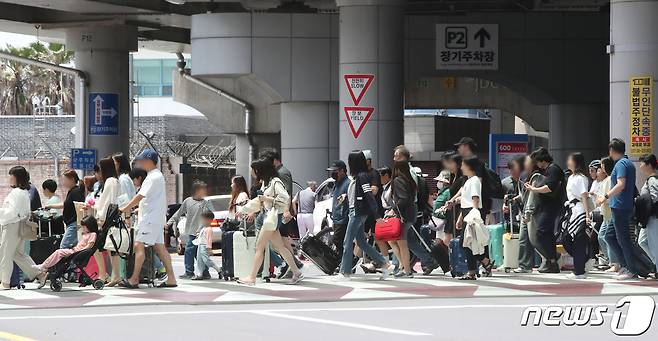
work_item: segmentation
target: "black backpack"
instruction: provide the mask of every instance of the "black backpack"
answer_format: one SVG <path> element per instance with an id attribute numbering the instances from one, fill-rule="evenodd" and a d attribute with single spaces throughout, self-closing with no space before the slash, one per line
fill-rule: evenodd
<path id="1" fill-rule="evenodd" d="M 647 193 L 635 196 L 634 207 L 635 205 L 635 215 L 636 221 L 640 224 L 643 229 L 647 224 L 650 217 L 654 217 L 658 216 L 658 203 L 654 203 L 652 199 L 650 191 Z M 650 179 L 653 178 L 658 178 L 658 176 L 654 175 L 646 179 L 647 186 Z"/>
<path id="2" fill-rule="evenodd" d="M 483 197 L 493 199 L 493 198 L 500 199 L 504 199 L 505 192 L 499 175 L 493 170 L 487 167 L 485 169 L 487 178 L 485 182 L 486 184 L 483 189 Z"/>
<path id="3" fill-rule="evenodd" d="M 417 217 L 419 218 L 422 216 L 424 222 L 425 218 L 429 216 L 432 210 L 428 203 L 429 199 L 429 190 L 426 179 L 421 176 L 418 177 L 417 192 Z"/>

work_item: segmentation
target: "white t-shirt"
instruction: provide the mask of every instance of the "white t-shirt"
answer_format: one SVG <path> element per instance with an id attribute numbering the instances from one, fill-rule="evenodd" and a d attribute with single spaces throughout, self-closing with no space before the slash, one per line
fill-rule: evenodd
<path id="1" fill-rule="evenodd" d="M 572 212 L 571 219 L 572 221 L 578 218 L 578 216 L 584 213 L 584 206 L 582 202 L 582 198 L 583 194 L 588 193 L 588 179 L 585 175 L 581 174 L 573 174 L 568 177 L 566 188 L 567 192 L 567 196 L 568 202 L 578 198 L 579 202 L 572 208 Z"/>
<path id="2" fill-rule="evenodd" d="M 138 194 L 144 197 L 139 203 L 138 220 L 138 228 L 142 230 L 154 231 L 153 228 L 162 230 L 166 223 L 166 213 L 167 209 L 166 194 L 166 187 L 163 175 L 157 168 L 148 172 L 140 189 Z"/>
<path id="3" fill-rule="evenodd" d="M 601 182 L 597 180 L 594 180 L 590 188 L 590 193 L 598 193 L 599 191 L 600 185 L 601 187 Z"/>
<path id="4" fill-rule="evenodd" d="M 481 194 L 482 188 L 482 184 L 480 178 L 476 176 L 471 176 L 473 177 L 468 178 L 462 187 L 461 200 L 460 204 L 462 208 L 473 208 L 473 197 L 477 197 L 480 198 L 479 203 L 477 208 L 480 209 L 482 208 L 482 198 Z"/>

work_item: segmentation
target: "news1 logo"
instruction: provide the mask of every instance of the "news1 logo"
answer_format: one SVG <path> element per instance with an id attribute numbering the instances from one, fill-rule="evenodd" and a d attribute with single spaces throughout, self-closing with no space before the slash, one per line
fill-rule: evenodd
<path id="1" fill-rule="evenodd" d="M 609 306 L 550 306 L 544 307 L 532 306 L 525 309 L 522 315 L 521 322 L 521 326 L 538 326 L 542 325 L 547 326 L 558 326 L 562 325 L 567 326 L 602 326 L 605 322 L 605 316 L 609 315 Z M 651 325 L 655 308 L 655 302 L 651 296 L 626 296 L 617 301 L 616 308 L 612 313 L 610 324 L 611 331 L 618 336 L 637 336 L 641 335 L 647 331 Z M 627 308 L 624 316 L 623 307 Z"/>

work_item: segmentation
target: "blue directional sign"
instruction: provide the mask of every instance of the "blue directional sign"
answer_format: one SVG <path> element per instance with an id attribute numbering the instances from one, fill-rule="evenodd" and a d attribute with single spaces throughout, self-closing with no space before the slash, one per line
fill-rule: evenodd
<path id="1" fill-rule="evenodd" d="M 89 126 L 89 135 L 96 135 L 115 136 L 119 134 L 119 94 L 113 93 L 91 92 L 88 99 L 89 117 L 88 116 Z"/>
<path id="2" fill-rule="evenodd" d="M 79 170 L 93 170 L 96 163 L 97 153 L 95 149 L 91 149 L 73 148 L 71 151 L 71 168 Z"/>

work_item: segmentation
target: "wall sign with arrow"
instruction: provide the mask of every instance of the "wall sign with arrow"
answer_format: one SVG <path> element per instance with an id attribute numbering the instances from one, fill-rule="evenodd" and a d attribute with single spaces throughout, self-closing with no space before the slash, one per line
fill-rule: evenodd
<path id="1" fill-rule="evenodd" d="M 498 24 L 436 24 L 436 68 L 439 70 L 497 70 L 499 62 L 498 39 Z"/>
<path id="2" fill-rule="evenodd" d="M 116 136 L 119 132 L 119 95 L 115 93 L 90 92 L 88 99 L 88 108 L 89 114 L 88 118 L 89 126 L 89 135 L 106 136 Z"/>

